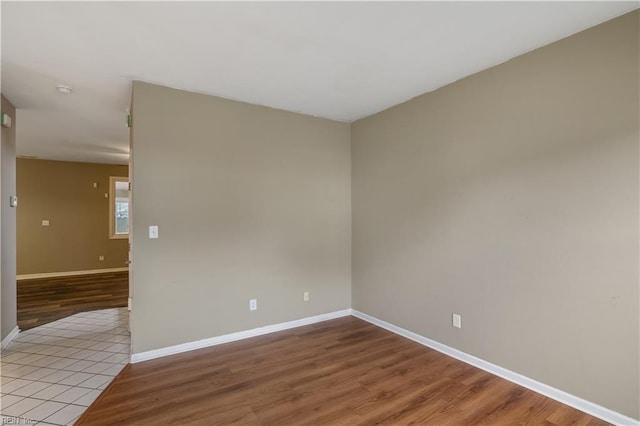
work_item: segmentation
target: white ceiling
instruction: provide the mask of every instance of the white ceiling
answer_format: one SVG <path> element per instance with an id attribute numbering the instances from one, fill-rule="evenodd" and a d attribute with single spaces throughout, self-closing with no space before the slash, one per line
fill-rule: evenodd
<path id="1" fill-rule="evenodd" d="M 2 2 L 2 91 L 17 108 L 17 139 L 19 155 L 63 160 L 126 163 L 128 156 L 128 130 L 125 125 L 132 80 L 139 80 L 349 122 L 364 117 L 639 7 L 637 2 L 603 2 L 459 2 L 247 3 L 55 2 L 33 3 Z M 74 87 L 71 96 L 59 95 L 54 89 L 59 83 Z"/>

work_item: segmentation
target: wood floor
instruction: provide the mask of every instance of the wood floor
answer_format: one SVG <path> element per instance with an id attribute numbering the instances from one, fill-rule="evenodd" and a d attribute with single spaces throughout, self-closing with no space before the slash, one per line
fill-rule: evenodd
<path id="1" fill-rule="evenodd" d="M 23 280 L 17 281 L 17 308 L 18 326 L 22 331 L 78 313 L 87 311 L 127 306 L 128 292 L 128 271 L 63 277 Z"/>
<path id="2" fill-rule="evenodd" d="M 229 424 L 290 425 L 415 424 L 419 425 L 472 424 L 598 425 L 606 423 L 507 381 L 355 318 L 347 317 L 312 325 L 127 366 L 76 424 L 83 425 L 143 424 L 148 425 L 181 424 L 216 425 Z"/>

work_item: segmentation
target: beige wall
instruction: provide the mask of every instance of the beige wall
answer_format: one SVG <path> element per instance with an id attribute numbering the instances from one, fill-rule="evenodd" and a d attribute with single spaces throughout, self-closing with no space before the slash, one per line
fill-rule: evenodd
<path id="1" fill-rule="evenodd" d="M 29 159 L 18 158 L 17 163 L 17 188 L 19 199 L 17 223 L 17 245 L 18 275 L 26 274 L 77 271 L 125 267 L 128 254 L 127 239 L 109 239 L 109 199 L 104 196 L 109 193 L 109 176 L 128 176 L 128 166 Z M 49 227 L 42 227 L 43 218 L 50 221 Z M 98 182 L 98 188 L 93 187 L 94 182 Z M 99 256 L 104 256 L 104 261 L 99 261 Z"/>
<path id="2" fill-rule="evenodd" d="M 636 11 L 462 80 L 355 123 L 352 128 L 353 206 L 353 308 L 627 415 L 639 419 L 639 201 L 639 117 L 639 17 Z M 462 330 L 451 327 L 451 313 L 462 314 Z"/>
<path id="3" fill-rule="evenodd" d="M 132 333 L 134 353 L 334 311 L 350 308 L 350 242 L 351 238 L 350 181 L 350 128 L 348 124 L 137 82 L 133 84 L 133 155 L 132 159 L 133 231 L 133 289 Z M 159 239 L 148 240 L 148 225 L 159 225 Z M 258 298 L 258 310 L 250 312 L 247 306 L 251 298 Z M 311 301 L 303 302 L 303 291 L 310 291 Z"/>
<path id="4" fill-rule="evenodd" d="M 1 338 L 4 339 L 17 325 L 16 308 L 16 209 L 9 206 L 9 197 L 16 194 L 16 128 L 17 124 L 15 108 L 5 97 L 1 95 L 1 112 L 7 113 L 12 118 L 12 128 L 1 128 L 0 167 L 0 272 L 0 302 Z"/>

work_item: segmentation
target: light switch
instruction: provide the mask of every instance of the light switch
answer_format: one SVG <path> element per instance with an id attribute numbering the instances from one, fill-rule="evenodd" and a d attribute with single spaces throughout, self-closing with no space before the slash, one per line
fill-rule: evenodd
<path id="1" fill-rule="evenodd" d="M 3 127 L 7 128 L 11 128 L 11 124 L 12 122 L 11 118 L 8 114 L 4 113 L 1 113 L 0 118 L 0 122 L 2 126 Z"/>
<path id="2" fill-rule="evenodd" d="M 149 239 L 156 239 L 159 237 L 158 230 L 158 226 L 154 225 L 150 226 L 149 227 Z"/>
<path id="3" fill-rule="evenodd" d="M 44 227 L 48 227 L 49 225 L 49 220 L 42 220 L 42 226 Z"/>

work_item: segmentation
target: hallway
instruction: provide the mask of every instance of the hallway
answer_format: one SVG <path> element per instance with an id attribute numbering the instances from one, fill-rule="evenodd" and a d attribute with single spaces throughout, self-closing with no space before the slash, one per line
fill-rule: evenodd
<path id="1" fill-rule="evenodd" d="M 128 330 L 128 313 L 126 308 L 115 308 L 81 313 L 34 328 L 20 333 L 2 353 L 2 363 L 0 367 L 2 393 L 1 398 L 2 422 L 10 421 L 5 417 L 18 417 L 34 420 L 34 424 L 45 425 L 63 425 L 72 424 L 107 386 L 129 361 L 130 353 L 130 334 Z"/>

